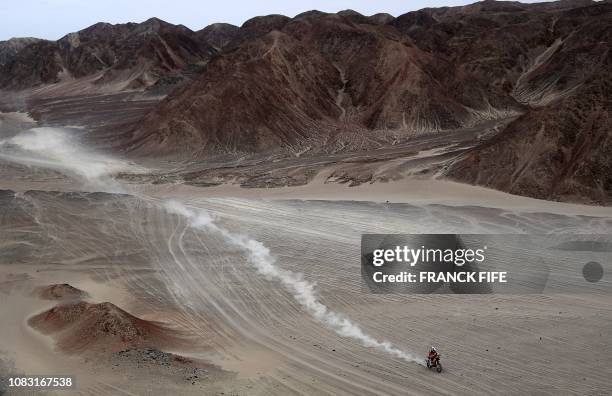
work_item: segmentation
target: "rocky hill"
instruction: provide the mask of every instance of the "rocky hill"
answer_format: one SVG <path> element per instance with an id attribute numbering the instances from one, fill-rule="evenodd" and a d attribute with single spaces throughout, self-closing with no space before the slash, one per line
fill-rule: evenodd
<path id="1" fill-rule="evenodd" d="M 485 120 L 519 113 L 522 105 L 506 94 L 486 90 L 490 83 L 474 81 L 476 87 L 467 87 L 467 76 L 447 60 L 419 47 L 418 43 L 392 25 L 381 23 L 381 18 L 369 18 L 349 11 L 336 14 L 310 12 L 299 15 L 292 19 L 276 15 L 255 18 L 246 22 L 224 52 L 211 61 L 196 81 L 171 95 L 146 117 L 135 132 L 130 147 L 143 153 L 184 151 L 194 148 L 203 153 L 213 151 L 236 152 L 256 152 L 283 149 L 295 152 L 324 150 L 328 151 L 375 147 L 395 139 L 397 135 L 449 129 L 472 125 Z"/>
<path id="2" fill-rule="evenodd" d="M 298 157 L 311 154 L 365 151 L 407 142 L 416 135 L 477 128 L 497 119 L 496 133 L 483 132 L 469 150 L 463 150 L 434 173 L 457 180 L 540 198 L 609 202 L 612 195 L 610 125 L 612 66 L 611 57 L 612 1 L 569 0 L 530 4 L 488 0 L 461 7 L 428 8 L 394 17 L 385 13 L 367 16 L 348 10 L 333 14 L 310 10 L 292 18 L 280 15 L 256 16 L 239 27 L 216 23 L 197 32 L 153 18 L 141 24 L 110 25 L 101 23 L 53 42 L 35 41 L 9 53 L 0 67 L 0 88 L 11 90 L 34 89 L 49 96 L 91 93 L 92 88 L 104 91 L 148 90 L 169 95 L 118 135 L 113 135 L 114 147 L 133 155 L 149 157 L 163 155 L 206 159 L 212 155 L 275 154 Z"/>
<path id="3" fill-rule="evenodd" d="M 2 66 L 9 62 L 14 58 L 17 53 L 27 46 L 33 43 L 39 42 L 44 40 L 29 37 L 27 38 L 12 38 L 6 41 L 0 41 L 0 66 Z"/>
<path id="4" fill-rule="evenodd" d="M 524 113 L 493 139 L 476 147 L 457 161 L 447 175 L 458 180 L 483 185 L 517 194 L 549 199 L 589 200 L 606 204 L 611 201 L 612 183 L 612 3 L 602 3 L 563 11 L 556 14 L 546 49 L 538 54 L 513 85 L 512 95 L 519 101 L 528 105 Z"/>
<path id="5" fill-rule="evenodd" d="M 84 85 L 103 87 L 108 91 L 118 91 L 146 88 L 159 82 L 162 77 L 170 78 L 174 74 L 179 74 L 190 66 L 202 65 L 218 52 L 213 46 L 198 38 L 198 34 L 181 25 L 172 25 L 154 17 L 140 24 L 132 23 L 113 25 L 106 23 L 99 23 L 77 32 L 69 34 L 57 41 L 36 41 L 26 45 L 0 68 L 0 88 L 14 90 L 60 84 L 80 83 Z M 86 86 L 82 91 L 87 92 Z"/>
<path id="6" fill-rule="evenodd" d="M 569 1 L 535 4 L 485 1 L 467 6 L 426 9 L 395 17 L 366 17 L 350 10 L 333 15 L 312 11 L 291 18 L 276 16 L 254 18 L 243 25 L 221 56 L 214 58 L 196 81 L 166 98 L 135 130 L 128 147 L 139 154 L 185 152 L 201 154 L 223 152 L 262 152 L 284 150 L 294 153 L 350 151 L 375 148 L 420 133 L 470 127 L 491 119 L 517 118 L 497 135 L 454 160 L 445 174 L 454 179 L 539 198 L 608 201 L 612 190 L 610 105 L 612 8 L 611 2 Z"/>

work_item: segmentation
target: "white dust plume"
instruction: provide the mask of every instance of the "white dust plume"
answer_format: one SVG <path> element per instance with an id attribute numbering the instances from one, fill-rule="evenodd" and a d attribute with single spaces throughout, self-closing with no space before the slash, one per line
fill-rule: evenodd
<path id="1" fill-rule="evenodd" d="M 135 171 L 134 166 L 120 160 L 114 159 L 94 152 L 78 144 L 77 137 L 64 128 L 40 127 L 23 131 L 8 139 L 0 140 L 0 159 L 28 166 L 48 168 L 78 179 L 87 187 L 96 191 L 121 192 L 120 185 L 113 180 L 113 175 L 123 171 Z"/>
<path id="2" fill-rule="evenodd" d="M 206 212 L 193 210 L 176 201 L 170 201 L 165 204 L 166 211 L 187 218 L 191 227 L 212 231 L 220 234 L 228 241 L 246 251 L 250 262 L 257 270 L 261 274 L 280 283 L 309 314 L 341 336 L 357 340 L 364 346 L 377 349 L 409 362 L 415 362 L 419 364 L 424 364 L 423 360 L 412 354 L 404 351 L 394 346 L 388 341 L 380 341 L 367 334 L 357 325 L 343 315 L 332 311 L 325 305 L 318 300 L 315 284 L 304 279 L 302 274 L 286 270 L 277 266 L 276 260 L 271 254 L 268 248 L 258 241 L 243 235 L 235 234 L 216 224 L 213 217 Z"/>

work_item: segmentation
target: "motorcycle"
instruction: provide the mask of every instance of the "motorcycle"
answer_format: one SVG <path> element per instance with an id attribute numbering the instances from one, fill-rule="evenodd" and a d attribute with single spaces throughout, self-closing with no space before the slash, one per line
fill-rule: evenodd
<path id="1" fill-rule="evenodd" d="M 442 370 L 442 366 L 440 361 L 440 357 L 439 353 L 433 361 L 431 361 L 428 356 L 426 359 L 427 368 L 433 368 L 435 367 L 437 372 L 440 373 Z"/>

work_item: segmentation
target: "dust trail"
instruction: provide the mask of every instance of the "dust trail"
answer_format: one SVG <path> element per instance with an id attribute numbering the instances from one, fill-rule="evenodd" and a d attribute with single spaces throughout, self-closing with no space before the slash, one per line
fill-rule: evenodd
<path id="1" fill-rule="evenodd" d="M 41 127 L 23 131 L 8 139 L 0 140 L 0 159 L 21 164 L 27 166 L 41 167 L 55 170 L 73 177 L 81 181 L 86 187 L 96 191 L 115 192 L 123 192 L 121 185 L 113 180 L 112 175 L 123 171 L 133 171 L 137 170 L 134 166 L 125 162 L 102 155 L 86 149 L 77 143 L 77 138 L 66 129 L 61 128 Z"/>
<path id="2" fill-rule="evenodd" d="M 191 227 L 217 232 L 233 244 L 247 251 L 250 263 L 254 265 L 259 273 L 282 284 L 302 307 L 318 321 L 324 324 L 342 337 L 352 338 L 357 340 L 363 345 L 370 348 L 374 348 L 409 362 L 414 362 L 423 365 L 424 361 L 413 354 L 404 351 L 394 346 L 388 341 L 380 341 L 367 334 L 356 324 L 341 314 L 332 311 L 325 305 L 318 300 L 315 284 L 303 279 L 302 274 L 282 269 L 276 265 L 276 260 L 271 254 L 268 248 L 258 241 L 243 235 L 232 233 L 226 229 L 217 225 L 213 217 L 207 212 L 193 210 L 176 201 L 167 201 L 163 207 L 170 213 L 179 215 L 188 219 Z"/>
<path id="3" fill-rule="evenodd" d="M 192 227 L 209 230 L 220 234 L 231 243 L 247 251 L 250 263 L 254 265 L 259 273 L 282 284 L 302 307 L 318 321 L 324 324 L 341 336 L 355 339 L 365 346 L 377 349 L 409 362 L 424 363 L 419 358 L 394 346 L 389 341 L 380 341 L 367 334 L 356 324 L 342 315 L 332 311 L 318 300 L 314 283 L 304 280 L 302 274 L 292 272 L 278 267 L 268 248 L 258 241 L 243 235 L 235 234 L 215 224 L 214 219 L 206 211 L 194 211 L 175 201 L 169 201 L 162 206 L 167 212 L 183 216 L 188 219 Z M 75 142 L 75 138 L 67 130 L 59 128 L 33 128 L 8 139 L 0 140 L 0 158 L 28 166 L 37 166 L 53 169 L 79 179 L 98 191 L 123 192 L 121 185 L 113 180 L 112 175 L 122 171 L 134 171 L 135 167 L 127 163 L 89 151 Z M 150 201 L 150 197 L 135 195 L 142 199 Z"/>

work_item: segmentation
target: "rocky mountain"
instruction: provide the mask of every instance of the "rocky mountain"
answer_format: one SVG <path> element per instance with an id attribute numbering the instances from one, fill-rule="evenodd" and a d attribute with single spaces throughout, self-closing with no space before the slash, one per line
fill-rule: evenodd
<path id="1" fill-rule="evenodd" d="M 0 88 L 14 90 L 60 83 L 84 82 L 113 91 L 144 88 L 156 83 L 163 77 L 172 76 L 192 65 L 201 65 L 218 52 L 213 46 L 199 39 L 196 33 L 181 25 L 172 25 L 156 18 L 152 18 L 140 24 L 132 23 L 113 25 L 106 23 L 99 23 L 78 32 L 69 34 L 57 41 L 35 41 L 25 46 L 0 68 Z"/>
<path id="2" fill-rule="evenodd" d="M 28 38 L 12 38 L 6 41 L 0 41 L 0 67 L 11 61 L 17 53 L 30 44 L 37 42 L 44 41 L 36 38 L 26 37 Z"/>
<path id="3" fill-rule="evenodd" d="M 254 18 L 240 28 L 221 55 L 211 60 L 197 80 L 166 98 L 136 127 L 127 147 L 137 153 L 195 153 L 288 151 L 294 153 L 362 150 L 392 143 L 414 134 L 470 127 L 491 119 L 514 119 L 501 132 L 453 161 L 446 176 L 519 194 L 549 199 L 586 199 L 601 202 L 608 200 L 611 193 L 610 107 L 612 3 L 575 0 L 538 4 L 486 1 L 466 6 L 425 9 L 393 18 L 383 15 L 367 17 L 350 10 L 330 15 L 313 10 L 291 18 L 276 15 Z"/>
<path id="4" fill-rule="evenodd" d="M 369 18 L 352 11 L 330 14 L 313 11 L 301 14 L 292 19 L 277 15 L 255 18 L 246 22 L 224 51 L 209 63 L 197 81 L 171 95 L 146 117 L 135 132 L 130 148 L 144 152 L 171 152 L 196 148 L 200 151 L 248 152 L 285 149 L 295 152 L 323 150 L 329 151 L 376 147 L 403 134 L 456 128 L 519 112 L 523 106 L 509 96 L 496 91 L 487 92 L 488 85 L 484 82 L 474 88 L 465 88 L 466 77 L 447 60 L 422 49 L 408 36 L 391 25 L 382 23 L 380 16 Z"/>
<path id="5" fill-rule="evenodd" d="M 225 23 L 216 23 L 210 25 L 199 31 L 196 34 L 200 41 L 213 46 L 217 51 L 221 50 L 235 38 L 240 30 L 237 26 Z"/>
<path id="6" fill-rule="evenodd" d="M 545 199 L 589 199 L 595 202 L 610 203 L 612 184 L 612 3 L 602 3 L 564 11 L 557 15 L 549 45 L 520 77 L 514 87 L 514 97 L 528 105 L 527 110 L 501 133 L 483 145 L 477 146 L 452 166 L 449 175 L 459 180 L 482 185 L 514 193 Z"/>
<path id="7" fill-rule="evenodd" d="M 139 24 L 110 25 L 101 23 L 53 42 L 35 41 L 9 53 L 0 69 L 0 89 L 19 90 L 61 88 L 55 95 L 91 94 L 92 87 L 113 92 L 140 89 L 169 93 L 162 101 L 119 136 L 111 135 L 116 147 L 139 156 L 176 155 L 202 159 L 219 154 L 276 154 L 291 156 L 362 151 L 409 142 L 415 135 L 483 128 L 480 139 L 443 165 L 443 175 L 453 179 L 540 198 L 609 202 L 612 196 L 610 125 L 612 66 L 611 57 L 612 1 L 569 0 L 531 4 L 488 0 L 461 7 L 428 8 L 394 17 L 388 14 L 365 16 L 350 10 L 332 14 L 312 10 L 292 17 L 273 15 L 254 17 L 239 27 L 227 24 L 214 24 L 196 32 L 155 19 Z M 495 133 L 484 132 L 490 121 L 497 121 Z"/>

